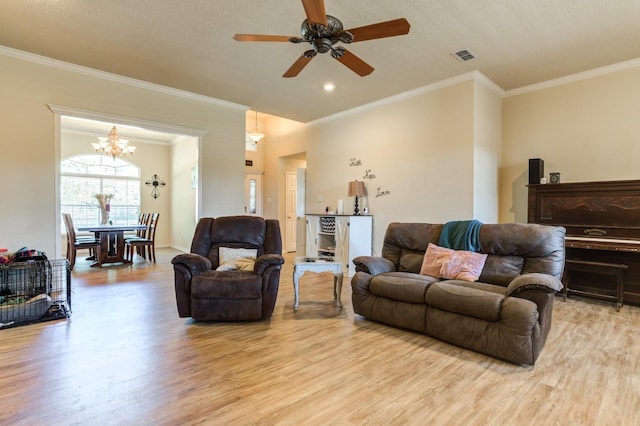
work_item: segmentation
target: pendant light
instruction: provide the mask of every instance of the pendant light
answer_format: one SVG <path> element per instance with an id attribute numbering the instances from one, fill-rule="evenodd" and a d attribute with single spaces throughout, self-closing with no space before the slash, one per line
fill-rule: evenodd
<path id="1" fill-rule="evenodd" d="M 265 135 L 261 133 L 258 132 L 257 110 L 255 113 L 255 125 L 254 132 L 248 133 L 248 136 L 255 142 L 257 142 L 262 139 Z"/>

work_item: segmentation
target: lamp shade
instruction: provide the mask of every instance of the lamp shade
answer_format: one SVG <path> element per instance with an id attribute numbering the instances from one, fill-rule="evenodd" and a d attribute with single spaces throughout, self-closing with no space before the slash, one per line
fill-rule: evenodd
<path id="1" fill-rule="evenodd" d="M 348 196 L 363 196 L 367 195 L 366 186 L 365 188 L 364 182 L 355 180 L 357 181 L 353 181 L 349 182 L 348 191 Z"/>
<path id="2" fill-rule="evenodd" d="M 253 133 L 248 133 L 247 136 L 255 142 L 257 142 L 261 140 L 265 135 L 257 132 L 251 132 Z"/>

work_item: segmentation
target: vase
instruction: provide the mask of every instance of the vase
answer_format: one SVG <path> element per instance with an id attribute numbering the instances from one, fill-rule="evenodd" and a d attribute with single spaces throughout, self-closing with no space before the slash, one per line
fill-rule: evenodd
<path id="1" fill-rule="evenodd" d="M 105 209 L 101 209 L 101 222 L 100 220 L 101 225 L 107 225 L 109 222 L 109 211 Z"/>

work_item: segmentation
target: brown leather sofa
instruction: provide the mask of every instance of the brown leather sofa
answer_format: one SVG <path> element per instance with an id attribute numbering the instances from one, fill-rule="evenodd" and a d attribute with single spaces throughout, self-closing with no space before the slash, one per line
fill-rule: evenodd
<path id="1" fill-rule="evenodd" d="M 283 263 L 281 235 L 278 221 L 252 216 L 229 216 L 214 218 L 203 218 L 198 221 L 189 253 L 179 254 L 171 260 L 174 267 L 177 308 L 180 317 L 191 317 L 195 320 L 214 321 L 247 321 L 264 320 L 270 318 L 273 312 L 278 292 L 281 267 Z M 220 265 L 220 254 L 225 250 L 238 250 L 247 249 L 255 252 L 255 263 L 251 264 L 251 270 L 216 270 Z"/>
<path id="2" fill-rule="evenodd" d="M 387 228 L 381 257 L 362 256 L 354 258 L 356 273 L 352 279 L 352 301 L 355 313 L 375 321 L 420 332 L 453 344 L 515 363 L 533 365 L 543 349 L 551 324 L 554 293 L 562 289 L 561 279 L 565 260 L 564 228 L 529 224 L 483 224 L 479 231 L 479 252 L 488 254 L 478 281 L 447 280 L 419 274 L 428 243 L 438 244 L 443 225 L 419 223 L 391 223 Z"/>

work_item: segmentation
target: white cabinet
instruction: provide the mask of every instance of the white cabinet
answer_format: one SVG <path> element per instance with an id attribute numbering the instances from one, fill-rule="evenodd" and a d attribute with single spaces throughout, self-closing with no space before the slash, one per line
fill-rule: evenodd
<path id="1" fill-rule="evenodd" d="M 356 271 L 351 261 L 354 257 L 365 255 L 370 256 L 372 244 L 372 216 L 326 215 L 307 215 L 306 252 L 306 257 L 319 257 L 330 258 L 336 262 L 340 262 L 343 266 L 343 273 L 351 277 Z"/>
<path id="2" fill-rule="evenodd" d="M 315 216 L 307 216 L 306 221 L 307 222 L 306 229 L 306 251 L 305 255 L 308 257 L 318 257 L 318 233 L 320 229 L 320 222 L 319 217 Z"/>

